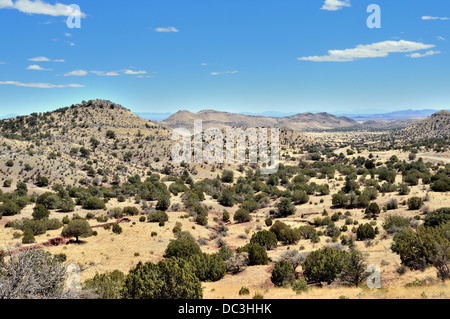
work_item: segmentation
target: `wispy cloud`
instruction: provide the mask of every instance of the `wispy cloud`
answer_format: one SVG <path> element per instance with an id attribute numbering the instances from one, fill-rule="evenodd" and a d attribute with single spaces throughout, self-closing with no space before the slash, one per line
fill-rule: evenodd
<path id="1" fill-rule="evenodd" d="M 7 64 L 5 62 L 1 61 L 0 60 L 0 65 L 5 64 Z"/>
<path id="2" fill-rule="evenodd" d="M 64 77 L 71 76 L 85 76 L 89 73 L 87 71 L 83 70 L 79 69 L 81 70 L 76 70 L 69 72 L 65 74 L 64 73 Z"/>
<path id="3" fill-rule="evenodd" d="M 405 53 L 434 48 L 436 46 L 421 43 L 402 40 L 398 41 L 387 41 L 375 43 L 367 45 L 359 45 L 354 48 L 342 50 L 329 50 L 328 55 L 320 56 L 310 56 L 297 58 L 301 61 L 324 62 L 347 62 L 367 58 L 375 58 L 386 57 L 391 53 Z"/>
<path id="4" fill-rule="evenodd" d="M 445 41 L 446 39 L 445 38 L 441 36 L 438 36 L 435 38 L 441 41 Z"/>
<path id="5" fill-rule="evenodd" d="M 39 62 L 64 62 L 66 61 L 62 59 L 58 59 L 52 60 L 50 58 L 42 56 L 38 57 L 36 57 L 28 59 L 28 61 Z"/>
<path id="6" fill-rule="evenodd" d="M 53 5 L 45 2 L 41 0 L 33 0 L 35 1 L 27 0 L 18 0 L 14 2 L 11 0 L 0 0 L 0 9 L 6 8 L 11 9 L 15 9 L 21 12 L 29 14 L 38 14 L 54 16 L 71 16 L 78 13 L 71 6 L 58 3 Z M 79 15 L 83 18 L 87 17 L 83 12 L 79 12 Z"/>
<path id="7" fill-rule="evenodd" d="M 351 5 L 350 0 L 325 0 L 325 2 L 321 9 L 321 10 L 334 11 L 340 10 L 344 7 L 351 7 Z"/>
<path id="8" fill-rule="evenodd" d="M 422 20 L 450 20 L 450 18 L 448 17 L 443 17 L 427 16 L 422 16 Z"/>
<path id="9" fill-rule="evenodd" d="M 174 32 L 175 33 L 179 32 L 179 30 L 177 28 L 173 27 L 159 27 L 154 30 L 157 32 L 170 33 Z"/>
<path id="10" fill-rule="evenodd" d="M 90 71 L 90 72 L 99 76 L 119 76 L 120 74 L 116 71 L 111 71 L 107 72 L 103 71 Z"/>
<path id="11" fill-rule="evenodd" d="M 47 89 L 54 88 L 79 88 L 84 87 L 84 85 L 76 84 L 67 84 L 59 85 L 47 83 L 23 83 L 15 81 L 0 81 L 0 85 L 11 85 L 20 87 L 35 88 Z"/>
<path id="12" fill-rule="evenodd" d="M 123 72 L 128 75 L 140 75 L 147 74 L 147 71 L 136 71 L 128 69 Z"/>
<path id="13" fill-rule="evenodd" d="M 47 69 L 40 67 L 42 66 L 36 65 L 31 65 L 26 68 L 28 70 L 45 71 L 52 71 L 52 69 Z"/>
<path id="14" fill-rule="evenodd" d="M 422 54 L 420 53 L 415 53 L 407 55 L 408 56 L 412 58 L 420 58 L 434 55 L 439 54 L 442 52 L 440 51 L 436 51 L 430 50 Z"/>
<path id="15" fill-rule="evenodd" d="M 50 59 L 46 57 L 34 57 L 36 58 L 32 58 L 28 59 L 29 61 L 40 62 L 46 62 L 50 61 Z"/>
<path id="16" fill-rule="evenodd" d="M 229 74 L 235 74 L 239 72 L 237 71 L 227 71 L 223 72 L 212 72 L 211 75 L 215 76 Z"/>

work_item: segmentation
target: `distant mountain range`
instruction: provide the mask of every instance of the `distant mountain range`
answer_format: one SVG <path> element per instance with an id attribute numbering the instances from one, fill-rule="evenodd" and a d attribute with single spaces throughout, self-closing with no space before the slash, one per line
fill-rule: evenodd
<path id="1" fill-rule="evenodd" d="M 16 114 L 9 114 L 1 116 L 0 115 L 0 120 L 2 119 L 6 119 L 18 117 L 20 115 Z"/>
<path id="2" fill-rule="evenodd" d="M 358 122 L 377 121 L 399 121 L 411 119 L 415 119 L 419 120 L 430 116 L 441 110 L 435 109 L 414 110 L 410 109 L 408 110 L 404 110 L 386 113 L 364 113 L 356 114 L 354 113 L 332 114 L 339 117 L 343 116 L 354 120 Z M 237 113 L 235 114 L 262 117 L 283 118 L 292 116 L 298 114 L 294 112 L 287 113 L 276 111 L 267 111 L 265 112 L 257 113 L 247 112 Z M 137 115 L 145 119 L 156 121 L 164 121 L 175 113 L 165 112 L 167 113 L 134 113 Z"/>
<path id="3" fill-rule="evenodd" d="M 256 116 L 223 112 L 211 110 L 205 110 L 197 113 L 193 113 L 188 111 L 180 111 L 163 121 L 159 122 L 162 126 L 169 128 L 185 127 L 189 128 L 193 126 L 195 120 L 199 120 L 203 121 L 203 127 L 216 127 L 220 128 L 227 127 L 282 127 L 297 131 L 302 131 L 312 129 L 326 129 L 343 128 L 357 126 L 357 122 L 346 117 L 339 117 L 326 113 L 305 113 L 284 117 L 272 117 Z"/>

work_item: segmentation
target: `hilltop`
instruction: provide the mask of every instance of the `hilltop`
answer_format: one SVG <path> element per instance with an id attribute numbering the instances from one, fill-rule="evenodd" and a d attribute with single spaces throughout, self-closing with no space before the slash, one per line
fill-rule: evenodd
<path id="1" fill-rule="evenodd" d="M 440 138 L 444 138 L 450 136 L 450 112 L 443 110 L 432 115 L 428 118 L 417 123 L 411 125 L 399 131 L 396 135 L 409 139 L 415 139 Z"/>
<path id="2" fill-rule="evenodd" d="M 95 184 L 99 185 L 112 183 L 114 178 L 124 178 L 129 175 L 136 174 L 144 175 L 151 165 L 161 168 L 158 164 L 159 158 L 168 157 L 171 143 L 169 131 L 149 121 L 136 116 L 127 109 L 110 101 L 96 100 L 81 103 L 50 112 L 33 114 L 0 121 L 0 128 L 2 135 L 0 139 L 0 145 L 2 174 L 13 180 L 35 180 L 38 175 L 47 176 L 51 182 L 56 182 L 66 185 L 74 185 L 80 183 Z M 14 164 L 11 168 L 3 165 L 7 160 L 12 160 Z"/>

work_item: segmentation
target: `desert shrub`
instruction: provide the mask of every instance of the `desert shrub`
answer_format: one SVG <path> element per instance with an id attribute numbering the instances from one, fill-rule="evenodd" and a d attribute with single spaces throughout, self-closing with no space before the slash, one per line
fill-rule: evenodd
<path id="1" fill-rule="evenodd" d="M 58 219 L 48 219 L 50 220 L 45 220 L 45 222 L 47 230 L 56 230 L 61 228 L 65 225 Z"/>
<path id="2" fill-rule="evenodd" d="M 159 210 L 165 211 L 169 208 L 171 203 L 169 195 L 167 195 L 163 194 L 159 196 L 158 199 L 156 206 L 156 209 Z"/>
<path id="3" fill-rule="evenodd" d="M 361 224 L 358 228 L 356 233 L 357 235 L 357 240 L 361 241 L 369 239 L 373 239 L 376 237 L 376 233 L 374 228 L 369 224 Z"/>
<path id="4" fill-rule="evenodd" d="M 17 253 L 6 260 L 0 262 L 0 299 L 10 300 L 19 299 L 37 300 L 48 299 L 62 299 L 75 298 L 65 287 L 67 276 L 66 267 L 56 258 L 49 253 L 42 250 L 32 250 L 28 249 Z"/>
<path id="5" fill-rule="evenodd" d="M 299 294 L 303 292 L 308 291 L 309 288 L 307 283 L 304 277 L 300 277 L 292 283 L 292 289 L 297 293 L 295 294 Z"/>
<path id="6" fill-rule="evenodd" d="M 81 219 L 77 219 L 69 222 L 70 223 L 66 226 L 65 226 L 62 232 L 62 236 L 67 238 L 74 237 L 76 238 L 76 242 L 79 242 L 79 238 L 86 238 L 92 236 L 92 230 L 89 224 L 86 220 Z"/>
<path id="7" fill-rule="evenodd" d="M 398 203 L 397 199 L 391 199 L 387 204 L 386 206 L 387 210 L 394 210 L 398 208 Z"/>
<path id="8" fill-rule="evenodd" d="M 169 217 L 167 213 L 162 211 L 157 210 L 150 213 L 149 213 L 147 218 L 148 222 L 153 223 L 167 222 L 169 219 Z"/>
<path id="9" fill-rule="evenodd" d="M 221 280 L 225 276 L 226 270 L 226 265 L 224 261 L 220 257 L 216 255 L 211 255 L 203 253 L 191 256 L 188 260 L 193 266 L 195 270 L 195 273 L 199 280 L 204 282 L 206 281 L 211 282 L 215 282 Z"/>
<path id="10" fill-rule="evenodd" d="M 49 210 L 45 208 L 45 206 L 41 204 L 36 204 L 36 205 L 33 209 L 32 217 L 36 220 L 43 220 L 48 218 L 50 214 Z"/>
<path id="11" fill-rule="evenodd" d="M 340 191 L 332 196 L 332 204 L 337 207 L 343 207 L 347 206 L 349 199 L 348 197 L 344 192 Z"/>
<path id="12" fill-rule="evenodd" d="M 241 208 L 237 210 L 234 216 L 234 221 L 236 221 L 238 223 L 244 223 L 249 222 L 253 219 L 252 218 L 250 214 L 247 210 Z"/>
<path id="13" fill-rule="evenodd" d="M 421 198 L 417 197 L 410 197 L 407 202 L 409 210 L 416 210 L 420 209 L 423 205 L 423 200 Z"/>
<path id="14" fill-rule="evenodd" d="M 278 216 L 283 217 L 289 216 L 295 214 L 296 209 L 294 205 L 292 203 L 290 198 L 283 197 L 279 202 L 275 205 L 277 209 Z"/>
<path id="15" fill-rule="evenodd" d="M 133 206 L 128 206 L 130 207 L 124 207 L 122 212 L 123 212 L 124 216 L 125 215 L 135 216 L 139 214 L 139 209 Z"/>
<path id="16" fill-rule="evenodd" d="M 442 233 L 439 229 L 420 225 L 415 232 L 411 228 L 406 228 L 396 234 L 394 238 L 394 242 L 391 247 L 392 251 L 396 252 L 400 257 L 402 264 L 412 269 L 418 270 L 418 269 L 422 270 L 433 264 L 433 257 L 437 255 L 437 247 L 446 245 L 450 242 Z"/>
<path id="17" fill-rule="evenodd" d="M 156 264 L 152 263 L 148 263 L 144 264 L 140 262 L 135 268 L 131 269 L 124 281 L 124 287 L 121 293 L 125 299 L 161 299 L 165 300 L 172 299 L 202 299 L 203 295 L 202 284 L 195 274 L 195 268 L 187 261 L 174 258 L 166 258 Z"/>
<path id="18" fill-rule="evenodd" d="M 219 201 L 219 202 L 222 206 L 229 207 L 233 207 L 235 203 L 235 200 L 233 196 L 230 192 L 225 192 L 220 196 Z"/>
<path id="19" fill-rule="evenodd" d="M 408 195 L 410 193 L 410 189 L 408 185 L 409 184 L 404 183 L 401 183 L 398 187 L 399 196 L 400 195 Z"/>
<path id="20" fill-rule="evenodd" d="M 365 258 L 363 254 L 359 251 L 355 249 L 351 249 L 349 253 L 345 255 L 344 265 L 340 274 L 339 273 L 339 277 L 344 284 L 348 284 L 350 285 L 357 286 L 363 282 L 367 277 L 368 275 L 366 271 L 367 269 L 367 265 L 365 262 Z"/>
<path id="21" fill-rule="evenodd" d="M 250 292 L 249 288 L 245 287 L 241 287 L 240 292 L 239 290 L 239 295 L 241 296 L 245 295 L 249 295 L 250 293 Z"/>
<path id="22" fill-rule="evenodd" d="M 123 230 L 121 226 L 118 224 L 114 224 L 112 228 L 112 232 L 116 234 L 121 234 Z"/>
<path id="23" fill-rule="evenodd" d="M 7 200 L 9 201 L 5 201 L 1 206 L 0 204 L 0 214 L 2 214 L 2 216 L 13 216 L 18 214 L 21 212 L 21 208 L 15 202 L 11 201 Z"/>
<path id="24" fill-rule="evenodd" d="M 238 253 L 227 260 L 226 259 L 227 272 L 234 274 L 241 272 L 246 269 L 249 264 L 249 260 L 248 253 L 244 252 L 245 253 Z"/>
<path id="25" fill-rule="evenodd" d="M 27 230 L 31 230 L 35 236 L 41 235 L 46 233 L 47 229 L 47 225 L 46 221 L 37 220 L 25 219 L 23 221 L 22 229 L 23 231 Z"/>
<path id="26" fill-rule="evenodd" d="M 380 213 L 380 208 L 377 203 L 370 203 L 368 207 L 366 208 L 365 212 L 366 216 L 370 218 L 377 217 Z"/>
<path id="27" fill-rule="evenodd" d="M 427 227 L 436 227 L 442 224 L 444 224 L 450 221 L 450 210 L 449 206 L 444 208 L 440 208 L 434 211 L 427 213 L 426 217 L 425 218 L 424 225 Z"/>
<path id="28" fill-rule="evenodd" d="M 280 260 L 285 260 L 289 262 L 292 266 L 294 270 L 305 261 L 307 254 L 305 253 L 300 253 L 296 250 L 292 249 L 290 249 L 283 252 L 280 257 Z"/>
<path id="29" fill-rule="evenodd" d="M 267 218 L 266 220 L 265 218 L 265 223 L 267 227 L 271 227 L 273 224 L 273 220 L 271 218 Z"/>
<path id="30" fill-rule="evenodd" d="M 111 272 L 100 274 L 96 273 L 96 275 L 91 279 L 89 279 L 84 282 L 83 289 L 93 291 L 101 299 L 109 299 L 107 300 L 116 299 L 122 299 L 121 291 L 123 287 L 125 278 L 125 274 L 117 270 Z"/>
<path id="31" fill-rule="evenodd" d="M 234 179 L 234 172 L 232 171 L 224 171 L 222 174 L 221 181 L 225 183 L 233 183 Z"/>
<path id="32" fill-rule="evenodd" d="M 398 215 L 393 215 L 386 217 L 386 218 L 382 226 L 386 231 L 390 234 L 396 233 L 404 228 L 409 227 L 410 222 L 409 219 L 403 217 Z"/>
<path id="33" fill-rule="evenodd" d="M 272 271 L 271 280 L 274 285 L 279 287 L 281 286 L 285 286 L 290 285 L 294 282 L 295 278 L 295 274 L 294 270 L 292 266 L 288 261 L 283 260 L 277 263 Z"/>
<path id="34" fill-rule="evenodd" d="M 275 221 L 275 223 L 271 226 L 270 231 L 274 233 L 279 241 L 281 241 L 281 231 L 285 229 L 290 227 L 284 223 L 280 221 Z"/>
<path id="35" fill-rule="evenodd" d="M 217 254 L 222 260 L 226 261 L 233 257 L 234 256 L 234 252 L 229 248 L 225 246 L 222 246 Z"/>
<path id="36" fill-rule="evenodd" d="M 22 241 L 23 244 L 31 244 L 35 243 L 35 238 L 32 230 L 31 229 L 27 229 L 25 230 L 24 231 Z"/>
<path id="37" fill-rule="evenodd" d="M 300 231 L 299 233 L 298 229 L 293 229 L 292 227 L 288 226 L 280 231 L 279 236 L 278 234 L 277 239 L 285 245 L 289 245 L 298 243 L 298 242 L 301 238 Z"/>
<path id="38" fill-rule="evenodd" d="M 304 191 L 300 191 L 298 190 L 293 192 L 292 197 L 293 202 L 297 205 L 301 205 L 309 202 L 309 198 L 308 194 Z"/>
<path id="39" fill-rule="evenodd" d="M 83 202 L 82 207 L 83 209 L 90 210 L 105 209 L 106 207 L 104 202 L 102 199 L 94 197 L 89 197 Z"/>
<path id="40" fill-rule="evenodd" d="M 309 281 L 317 283 L 325 282 L 329 284 L 333 282 L 342 271 L 345 264 L 346 252 L 328 247 L 321 248 L 322 249 L 311 252 L 306 259 L 302 266 L 303 268 L 304 275 L 307 279 Z"/>
<path id="41" fill-rule="evenodd" d="M 178 259 L 186 259 L 192 256 L 197 254 L 201 254 L 201 250 L 199 245 L 194 241 L 189 239 L 183 238 L 178 239 L 170 242 L 165 252 L 165 257 L 168 258 L 174 257 Z"/>
<path id="42" fill-rule="evenodd" d="M 224 222 L 228 222 L 230 219 L 230 214 L 226 211 L 224 211 L 223 214 L 222 219 Z"/>
<path id="43" fill-rule="evenodd" d="M 244 253 L 244 252 L 248 253 L 249 265 L 267 265 L 268 263 L 268 256 L 266 250 L 261 245 L 252 243 L 250 243 L 246 245 L 237 249 L 237 253 Z"/>
<path id="44" fill-rule="evenodd" d="M 253 235 L 250 241 L 251 243 L 258 244 L 265 248 L 266 250 L 270 250 L 276 248 L 278 240 L 277 241 L 277 236 L 272 232 L 265 230 L 263 230 L 258 232 Z"/>

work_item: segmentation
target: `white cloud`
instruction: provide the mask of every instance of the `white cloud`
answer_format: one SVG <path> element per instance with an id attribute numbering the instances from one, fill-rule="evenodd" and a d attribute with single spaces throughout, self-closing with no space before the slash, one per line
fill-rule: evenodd
<path id="1" fill-rule="evenodd" d="M 387 41 L 375 43 L 367 45 L 359 45 L 354 48 L 342 50 L 329 50 L 328 55 L 322 56 L 310 56 L 297 58 L 301 61 L 326 62 L 347 62 L 365 58 L 373 58 L 386 57 L 391 53 L 405 53 L 428 49 L 435 47 L 435 45 L 431 45 L 403 40 L 397 41 Z"/>
<path id="2" fill-rule="evenodd" d="M 224 72 L 212 72 L 211 75 L 215 76 L 220 75 L 231 74 L 235 74 L 239 72 L 237 71 L 226 71 Z"/>
<path id="3" fill-rule="evenodd" d="M 37 57 L 28 59 L 29 61 L 40 62 L 46 62 L 50 61 L 50 59 L 46 57 L 44 57 L 40 56 L 42 57 Z"/>
<path id="4" fill-rule="evenodd" d="M 441 41 L 445 41 L 446 39 L 445 38 L 441 36 L 437 36 L 436 38 Z"/>
<path id="5" fill-rule="evenodd" d="M 67 32 L 65 34 L 66 37 L 72 37 L 72 34 Z"/>
<path id="6" fill-rule="evenodd" d="M 20 87 L 37 88 L 47 89 L 52 88 L 79 88 L 84 87 L 84 85 L 74 84 L 58 85 L 46 83 L 23 83 L 15 81 L 0 81 L 0 85 L 12 85 Z"/>
<path id="7" fill-rule="evenodd" d="M 4 8 L 8 8 L 13 6 L 13 2 L 10 0 L 0 0 L 0 9 Z"/>
<path id="8" fill-rule="evenodd" d="M 325 2 L 321 9 L 321 10 L 334 11 L 340 10 L 344 7 L 351 7 L 351 5 L 350 0 L 325 0 Z"/>
<path id="9" fill-rule="evenodd" d="M 205 63 L 201 63 L 201 66 L 207 66 L 209 64 Z"/>
<path id="10" fill-rule="evenodd" d="M 157 32 L 162 32 L 167 33 L 174 32 L 176 33 L 180 31 L 174 27 L 159 27 L 154 30 Z"/>
<path id="11" fill-rule="evenodd" d="M 439 54 L 442 52 L 440 51 L 436 51 L 430 50 L 428 51 L 423 54 L 418 53 L 414 53 L 409 55 L 406 55 L 412 58 L 420 58 L 434 55 Z"/>
<path id="12" fill-rule="evenodd" d="M 1 61 L 0 60 L 0 65 L 5 64 L 7 64 L 5 62 Z"/>
<path id="13" fill-rule="evenodd" d="M 83 70 L 79 69 L 81 70 L 76 70 L 69 72 L 65 74 L 64 73 L 64 77 L 71 76 L 85 76 L 89 73 L 87 71 Z"/>
<path id="14" fill-rule="evenodd" d="M 28 70 L 45 71 L 52 71 L 51 69 L 47 69 L 40 67 L 42 66 L 36 65 L 31 65 L 26 68 Z"/>
<path id="15" fill-rule="evenodd" d="M 90 72 L 99 76 L 119 76 L 120 74 L 118 72 L 114 71 L 107 72 L 103 71 L 90 71 Z"/>
<path id="16" fill-rule="evenodd" d="M 11 8 L 16 9 L 21 12 L 29 14 L 38 14 L 54 16 L 71 16 L 78 13 L 70 6 L 58 3 L 53 5 L 45 2 L 41 0 L 33 0 L 35 1 L 27 0 L 18 0 L 13 3 L 11 0 L 0 0 L 0 9 L 5 8 Z M 79 12 L 81 17 L 85 18 L 86 16 L 83 12 Z"/>
<path id="17" fill-rule="evenodd" d="M 28 59 L 28 61 L 39 62 L 65 62 L 65 60 L 63 59 L 56 59 L 52 60 L 46 57 L 42 56 L 41 57 L 37 57 Z"/>
<path id="18" fill-rule="evenodd" d="M 125 74 L 130 75 L 140 75 L 147 74 L 147 71 L 135 71 L 128 69 L 129 70 L 125 70 Z"/>
<path id="19" fill-rule="evenodd" d="M 450 20 L 450 18 L 448 17 L 442 17 L 428 16 L 424 16 L 423 15 L 422 20 Z"/>

